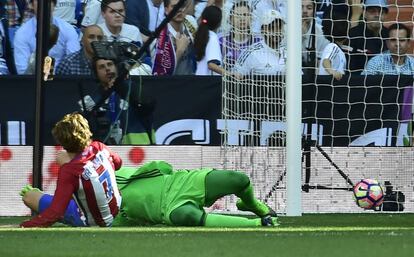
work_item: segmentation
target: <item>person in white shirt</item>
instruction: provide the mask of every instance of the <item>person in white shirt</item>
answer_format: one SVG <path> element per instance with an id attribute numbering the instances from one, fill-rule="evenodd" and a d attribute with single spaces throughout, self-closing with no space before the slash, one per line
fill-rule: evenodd
<path id="1" fill-rule="evenodd" d="M 76 9 L 76 1 L 78 0 L 57 0 L 57 3 L 55 7 L 53 12 L 55 17 L 58 17 L 67 22 L 75 26 L 77 23 L 77 21 L 75 17 Z"/>
<path id="2" fill-rule="evenodd" d="M 84 15 L 81 23 L 82 27 L 86 27 L 91 25 L 104 23 L 104 20 L 102 16 L 101 9 L 101 1 L 99 0 L 84 0 L 85 4 Z"/>
<path id="3" fill-rule="evenodd" d="M 102 30 L 107 40 L 111 42 L 114 41 L 127 42 L 132 44 L 140 48 L 143 44 L 142 36 L 140 30 L 136 26 L 124 23 L 125 19 L 125 2 L 122 0 L 102 0 L 101 9 L 103 18 L 105 22 L 98 25 Z M 149 55 L 142 57 L 143 63 L 137 63 L 130 72 L 131 75 L 149 75 L 151 68 L 151 59 Z"/>
<path id="4" fill-rule="evenodd" d="M 139 47 L 142 45 L 142 39 L 140 31 L 136 26 L 124 23 L 125 19 L 125 2 L 122 0 L 103 0 L 101 6 L 101 11 L 105 22 L 101 24 L 98 24 L 102 29 L 108 41 L 116 41 L 129 42 L 135 44 Z"/>
<path id="5" fill-rule="evenodd" d="M 330 43 L 324 35 L 322 30 L 322 26 L 316 21 L 314 25 L 314 8 L 315 2 L 312 0 L 302 0 L 302 55 L 303 67 L 308 67 L 315 68 L 317 65 L 319 63 L 314 61 L 320 60 L 322 52 L 326 46 Z M 313 51 L 315 59 L 311 58 L 311 54 Z M 314 26 L 314 32 L 312 30 Z"/>
<path id="6" fill-rule="evenodd" d="M 327 45 L 322 53 L 322 54 L 319 66 L 319 75 L 332 75 L 336 80 L 340 80 L 345 73 L 347 64 L 347 60 L 344 51 L 348 51 L 347 43 L 348 41 L 347 35 L 348 29 L 348 22 L 346 14 L 338 13 L 332 13 L 332 19 L 327 19 L 323 21 L 323 30 L 325 35 L 329 35 L 328 37 L 332 42 Z"/>
<path id="7" fill-rule="evenodd" d="M 284 20 L 280 12 L 273 10 L 269 10 L 262 18 L 261 32 L 263 37 L 263 40 L 253 44 L 244 51 L 243 52 L 236 62 L 234 69 L 237 74 L 242 75 L 282 75 L 285 73 L 286 53 L 285 47 L 283 45 L 283 40 Z"/>
<path id="8" fill-rule="evenodd" d="M 194 40 L 195 56 L 197 63 L 196 75 L 224 75 L 225 69 L 221 67 L 222 61 L 222 57 L 219 40 L 217 35 L 215 32 L 220 25 L 222 16 L 221 9 L 215 6 L 207 6 L 204 10 L 201 16 L 201 22 L 199 26 Z"/>
<path id="9" fill-rule="evenodd" d="M 17 73 L 22 75 L 27 69 L 31 55 L 36 49 L 36 41 L 37 21 L 35 16 L 30 19 L 21 26 L 17 31 L 14 38 L 14 57 Z M 49 54 L 55 61 L 55 66 L 57 66 L 64 57 L 79 50 L 80 48 L 80 43 L 78 39 L 78 34 L 72 25 L 56 17 L 52 17 L 51 21 L 59 28 L 59 35 L 57 43 L 50 49 Z M 38 0 L 33 0 L 33 6 L 36 14 L 37 11 Z M 51 0 L 51 10 L 53 10 L 57 0 Z"/>

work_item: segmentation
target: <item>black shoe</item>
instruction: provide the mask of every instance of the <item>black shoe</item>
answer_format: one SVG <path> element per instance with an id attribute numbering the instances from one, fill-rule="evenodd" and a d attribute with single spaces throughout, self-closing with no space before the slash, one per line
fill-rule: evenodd
<path id="1" fill-rule="evenodd" d="M 266 215 L 270 215 L 272 217 L 277 217 L 277 215 L 276 211 L 274 211 L 271 207 L 267 206 L 269 210 L 269 213 Z"/>
<path id="2" fill-rule="evenodd" d="M 243 211 L 250 211 L 254 213 L 258 216 L 260 217 L 264 217 L 267 215 L 269 215 L 273 217 L 277 217 L 277 213 L 270 207 L 266 204 L 262 202 L 260 202 L 261 205 L 263 209 L 267 208 L 268 209 L 266 214 L 264 215 L 256 212 L 246 206 L 244 202 L 240 199 L 238 199 L 236 203 L 236 206 L 238 210 Z M 262 212 L 263 213 L 265 213 L 264 209 Z"/>
<path id="3" fill-rule="evenodd" d="M 261 222 L 262 226 L 269 227 L 279 226 L 279 224 L 277 220 L 277 217 L 272 217 L 271 215 L 267 215 L 261 218 Z"/>

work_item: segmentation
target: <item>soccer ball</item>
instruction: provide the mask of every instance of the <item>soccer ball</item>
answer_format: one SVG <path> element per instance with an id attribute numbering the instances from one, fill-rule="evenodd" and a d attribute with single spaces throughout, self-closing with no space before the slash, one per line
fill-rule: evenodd
<path id="1" fill-rule="evenodd" d="M 353 191 L 354 198 L 358 206 L 365 209 L 371 209 L 375 207 L 380 206 L 383 202 L 384 198 L 384 194 L 382 186 L 380 185 L 378 181 L 371 179 L 363 179 L 354 186 Z"/>

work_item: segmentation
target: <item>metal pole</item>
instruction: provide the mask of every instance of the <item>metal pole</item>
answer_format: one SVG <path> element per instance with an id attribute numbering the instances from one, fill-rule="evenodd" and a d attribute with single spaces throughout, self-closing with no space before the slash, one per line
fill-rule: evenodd
<path id="1" fill-rule="evenodd" d="M 297 33 L 302 30 L 301 22 L 302 18 L 301 7 L 301 0 L 288 0 L 287 31 L 287 69 L 286 76 L 287 130 L 286 148 L 287 154 L 287 207 L 286 212 L 287 216 L 302 216 L 301 186 L 301 147 L 302 143 L 301 136 L 301 112 L 302 90 L 301 52 L 302 33 Z"/>
<path id="2" fill-rule="evenodd" d="M 43 121 L 44 102 L 43 99 L 44 92 L 43 69 L 43 64 L 45 56 L 49 53 L 47 48 L 48 44 L 49 30 L 51 18 L 51 10 L 50 1 L 46 0 L 38 0 L 37 15 L 36 51 L 35 85 L 36 86 L 35 95 L 35 111 L 34 115 L 35 119 L 34 141 L 33 154 L 33 186 L 42 189 L 42 179 L 43 143 L 43 138 L 42 134 L 44 130 Z"/>

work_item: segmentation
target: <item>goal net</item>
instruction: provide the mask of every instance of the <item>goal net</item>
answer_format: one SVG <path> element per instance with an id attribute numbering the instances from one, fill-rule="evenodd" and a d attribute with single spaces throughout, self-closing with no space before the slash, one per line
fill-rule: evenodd
<path id="1" fill-rule="evenodd" d="M 286 30 L 286 1 L 261 1 L 242 1 L 227 1 L 224 6 L 225 17 L 222 34 L 224 63 L 226 69 L 245 76 L 241 77 L 223 76 L 222 106 L 223 125 L 222 147 L 223 164 L 226 168 L 245 171 L 253 182 L 257 196 L 281 213 L 286 213 L 286 157 L 286 86 L 285 73 L 263 68 L 275 65 L 282 67 L 286 61 L 284 53 L 286 33 L 298 33 L 302 46 L 302 70 L 302 129 L 303 135 L 302 150 L 302 212 L 364 212 L 353 201 L 352 186 L 364 178 L 377 179 L 384 187 L 387 205 L 383 205 L 382 211 L 399 211 L 414 212 L 414 169 L 412 145 L 412 103 L 414 66 L 412 60 L 413 44 L 410 38 L 413 21 L 413 1 L 322 1 L 302 0 L 302 33 Z M 278 12 L 271 18 L 281 23 L 285 29 L 268 31 L 266 25 L 269 8 Z M 266 33 L 277 39 L 281 38 L 280 44 L 261 48 L 255 39 L 268 44 Z M 279 58 L 277 63 L 267 58 L 271 53 Z M 226 201 L 231 210 L 233 198 Z M 247 66 L 240 70 L 240 64 Z"/>

